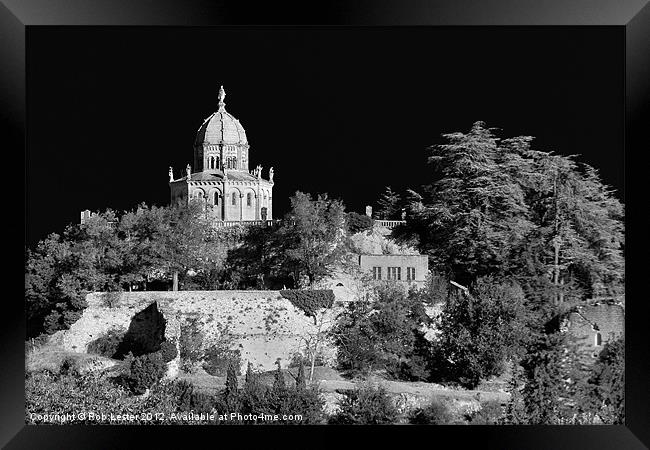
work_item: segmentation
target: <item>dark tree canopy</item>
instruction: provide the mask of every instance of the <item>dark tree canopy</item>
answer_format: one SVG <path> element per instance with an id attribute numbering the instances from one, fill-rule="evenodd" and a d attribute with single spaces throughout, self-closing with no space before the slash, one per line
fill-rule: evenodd
<path id="1" fill-rule="evenodd" d="M 502 275 L 515 277 L 530 293 L 535 292 L 541 301 L 560 303 L 573 297 L 597 296 L 621 292 L 623 280 L 623 207 L 602 182 L 595 169 L 585 164 L 576 163 L 574 158 L 531 149 L 532 137 L 498 138 L 495 129 L 487 128 L 483 122 L 476 122 L 469 132 L 444 134 L 447 143 L 432 147 L 430 161 L 433 165 L 435 177 L 431 184 L 423 187 L 423 194 L 410 190 L 407 196 L 408 222 L 393 233 L 397 239 L 417 244 L 421 251 L 429 255 L 434 269 L 451 275 L 464 285 L 483 275 Z"/>

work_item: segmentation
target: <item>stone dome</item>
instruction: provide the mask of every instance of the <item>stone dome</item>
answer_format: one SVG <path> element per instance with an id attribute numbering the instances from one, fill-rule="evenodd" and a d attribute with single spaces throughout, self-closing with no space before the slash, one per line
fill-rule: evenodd
<path id="1" fill-rule="evenodd" d="M 208 117 L 203 123 L 197 132 L 195 145 L 210 144 L 248 145 L 244 128 L 237 119 L 225 110 L 225 92 L 221 86 L 219 93 L 219 106 L 218 110 Z"/>

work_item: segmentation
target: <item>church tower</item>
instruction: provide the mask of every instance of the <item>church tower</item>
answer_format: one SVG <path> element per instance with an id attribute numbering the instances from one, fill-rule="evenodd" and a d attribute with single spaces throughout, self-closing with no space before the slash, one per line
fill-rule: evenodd
<path id="1" fill-rule="evenodd" d="M 175 181 L 172 167 L 169 171 L 169 181 L 172 203 L 197 201 L 201 203 L 204 210 L 218 222 L 242 222 L 272 220 L 273 167 L 268 171 L 268 179 L 262 178 L 262 167 L 258 166 L 249 172 L 249 145 L 245 131 L 240 122 L 225 109 L 225 91 L 222 85 L 217 93 L 218 109 L 206 119 L 198 130 L 194 142 L 194 154 L 193 167 L 188 164 L 185 170 L 185 176 Z"/>

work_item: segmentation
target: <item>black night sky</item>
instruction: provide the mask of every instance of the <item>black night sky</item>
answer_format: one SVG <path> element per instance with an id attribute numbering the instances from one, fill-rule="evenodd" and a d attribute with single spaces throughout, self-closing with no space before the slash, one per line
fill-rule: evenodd
<path id="1" fill-rule="evenodd" d="M 274 216 L 278 217 L 288 209 L 288 197 L 296 190 L 314 193 L 325 192 L 344 200 L 348 210 L 363 211 L 365 205 L 374 203 L 387 184 L 399 191 L 431 181 L 432 168 L 426 164 L 427 146 L 441 142 L 441 133 L 468 130 L 477 119 L 502 129 L 501 136 L 532 135 L 536 149 L 582 155 L 579 160 L 594 165 L 623 199 L 624 28 L 616 27 L 291 28 L 38 28 L 28 29 L 27 51 L 28 133 L 26 164 L 26 197 L 27 245 L 31 246 L 51 232 L 61 232 L 67 223 L 78 222 L 80 210 L 130 209 L 141 202 L 160 205 L 168 204 L 167 168 L 173 165 L 177 178 L 193 157 L 193 139 L 200 124 L 216 109 L 219 84 L 226 88 L 226 109 L 243 123 L 250 145 L 250 168 L 263 164 L 265 177 L 270 166 L 275 167 Z"/>

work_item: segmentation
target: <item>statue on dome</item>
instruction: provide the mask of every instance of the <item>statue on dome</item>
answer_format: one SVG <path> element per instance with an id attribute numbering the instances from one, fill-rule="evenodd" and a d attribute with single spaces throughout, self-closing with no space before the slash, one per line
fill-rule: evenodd
<path id="1" fill-rule="evenodd" d="M 173 169 L 170 165 L 169 169 L 169 173 L 168 171 L 169 177 L 169 182 L 173 182 L 174 181 L 173 174 Z"/>
<path id="2" fill-rule="evenodd" d="M 274 170 L 272 166 L 269 170 L 269 181 L 272 182 L 273 182 L 274 172 Z"/>
<path id="3" fill-rule="evenodd" d="M 190 164 L 187 164 L 186 169 L 187 180 L 190 180 L 191 178 L 191 168 Z"/>
<path id="4" fill-rule="evenodd" d="M 219 99 L 218 105 L 220 110 L 224 108 L 225 104 L 224 100 L 226 95 L 225 91 L 222 85 L 220 87 L 218 95 L 218 101 Z"/>

